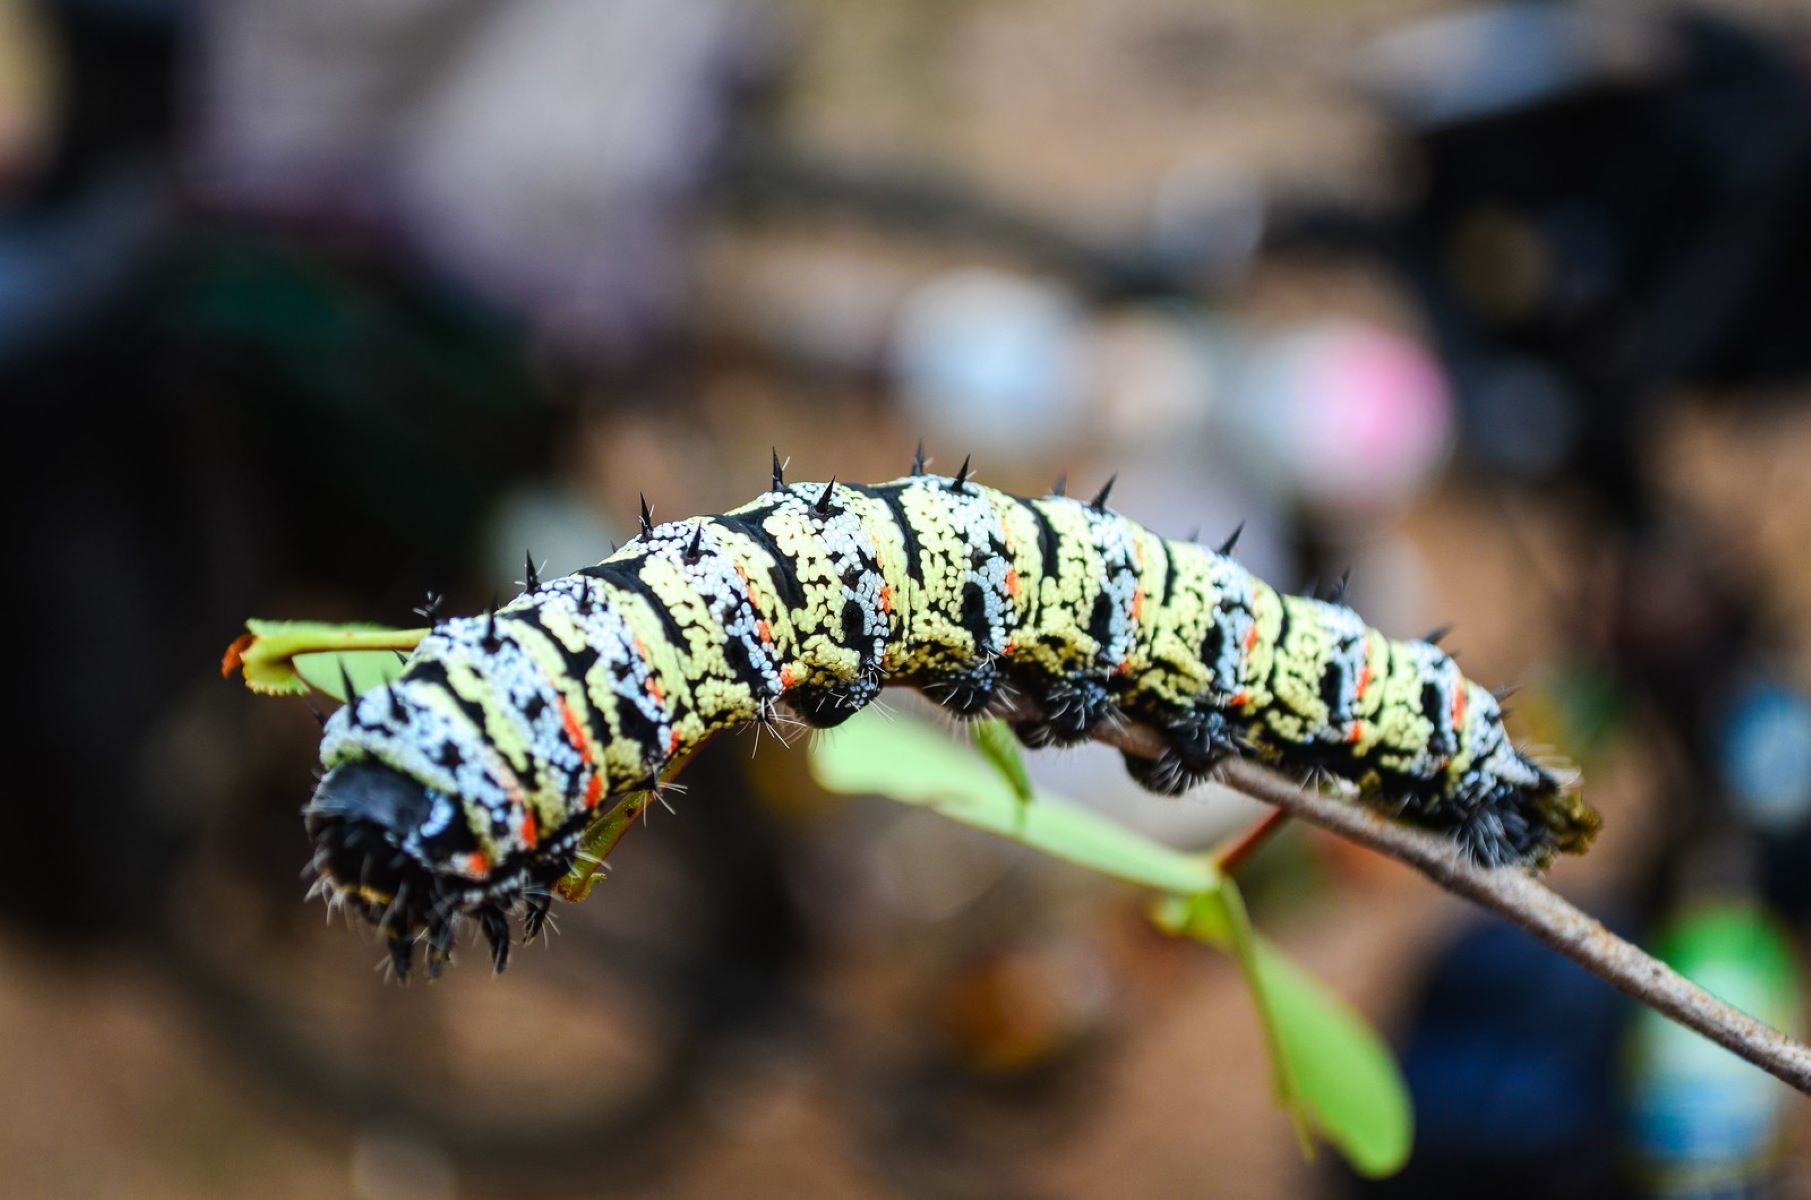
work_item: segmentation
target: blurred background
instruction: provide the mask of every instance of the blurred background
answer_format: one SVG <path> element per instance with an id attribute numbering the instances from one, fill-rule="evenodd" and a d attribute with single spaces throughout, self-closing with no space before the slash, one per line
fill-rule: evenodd
<path id="1" fill-rule="evenodd" d="M 1350 602 L 1397 637 L 1456 620 L 1447 644 L 1476 678 L 1519 686 L 1512 726 L 1582 765 L 1606 830 L 1595 852 L 1554 872 L 1560 890 L 1758 1013 L 1798 1020 L 1798 954 L 1811 918 L 1811 252 L 1811 7 L 1792 3 L 1451 5 L 1425 0 L 935 0 L 883 7 L 808 0 L 0 0 L 0 448 L 22 637 L 8 651 L 21 698 L 0 842 L 0 1149 L 8 1194 L 51 1197 L 868 1196 L 1811 1196 L 1805 1106 L 1383 859 L 1292 829 L 1248 867 L 1256 921 L 1391 1036 L 1417 1100 L 1417 1153 L 1401 1177 L 1362 1185 L 1325 1158 L 1305 1162 L 1270 1099 L 1261 1039 L 1232 966 L 1150 930 L 1135 895 L 918 812 L 820 795 L 794 747 L 724 737 L 614 859 L 611 879 L 495 980 L 474 953 L 434 988 L 383 986 L 377 941 L 304 905 L 302 822 L 317 729 L 301 703 L 255 700 L 213 668 L 246 615 L 410 622 L 429 591 L 464 612 L 514 588 L 525 546 L 558 574 L 602 557 L 648 495 L 657 520 L 726 509 L 763 488 L 772 445 L 799 478 L 892 479 L 921 437 L 944 471 L 971 453 L 984 483 L 1038 493 L 1060 472 L 1164 534 L 1217 543 L 1242 520 L 1241 558 L 1276 584 L 1307 591 L 1351 571 Z M 1172 802 L 1137 793 L 1110 752 L 1036 756 L 1052 787 L 1183 845 L 1205 846 L 1251 820 L 1253 807 L 1215 789 Z"/>

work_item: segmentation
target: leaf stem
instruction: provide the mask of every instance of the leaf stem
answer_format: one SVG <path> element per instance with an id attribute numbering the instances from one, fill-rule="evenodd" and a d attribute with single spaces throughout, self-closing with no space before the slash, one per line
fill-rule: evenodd
<path id="1" fill-rule="evenodd" d="M 1281 808 L 1274 808 L 1230 842 L 1225 849 L 1215 853 L 1214 859 L 1222 873 L 1232 875 L 1291 818 L 1289 812 Z"/>

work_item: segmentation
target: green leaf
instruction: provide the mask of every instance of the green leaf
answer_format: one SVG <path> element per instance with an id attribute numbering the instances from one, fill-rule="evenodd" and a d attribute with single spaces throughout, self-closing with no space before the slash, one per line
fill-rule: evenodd
<path id="1" fill-rule="evenodd" d="M 1171 897 L 1159 902 L 1153 915 L 1160 926 L 1233 953 L 1246 977 L 1273 1055 L 1280 1098 L 1293 1112 L 1338 1149 L 1359 1173 L 1375 1178 L 1400 1171 L 1412 1148 L 1413 1116 L 1407 1090 L 1387 1048 L 1359 1015 L 1265 939 L 1249 930 L 1235 889 L 1229 880 L 1217 898 Z"/>
<path id="2" fill-rule="evenodd" d="M 1298 1125 L 1322 1134 L 1363 1174 L 1380 1177 L 1401 1168 L 1412 1142 L 1412 1119 L 1406 1089 L 1386 1048 L 1360 1017 L 1250 929 L 1240 894 L 1208 858 L 1157 844 L 1094 813 L 1025 786 L 1022 793 L 1007 767 L 987 761 L 921 723 L 900 719 L 889 722 L 870 712 L 861 714 L 815 743 L 810 754 L 813 775 L 830 792 L 880 795 L 924 807 L 1096 871 L 1167 893 L 1153 913 L 1160 925 L 1226 951 L 1236 959 L 1252 993 L 1276 1073 L 1277 1095 Z"/>
<path id="3" fill-rule="evenodd" d="M 358 694 L 393 678 L 399 664 L 395 653 L 413 651 L 428 631 L 424 629 L 399 630 L 372 624 L 341 624 L 250 619 L 246 623 L 248 632 L 229 646 L 222 663 L 223 676 L 241 668 L 247 687 L 260 693 L 304 695 L 311 685 L 343 701 L 340 663 L 343 659 Z"/>
<path id="4" fill-rule="evenodd" d="M 1356 1012 L 1267 941 L 1257 938 L 1257 963 L 1297 1093 L 1315 1124 L 1361 1174 L 1375 1178 L 1395 1173 L 1407 1162 L 1413 1141 L 1413 1112 L 1407 1090 L 1388 1048 Z"/>
<path id="5" fill-rule="evenodd" d="M 1014 736 L 1004 722 L 997 719 L 985 719 L 970 726 L 972 742 L 982 754 L 1001 774 L 1022 804 L 1030 804 L 1035 798 L 1034 789 Z"/>
<path id="6" fill-rule="evenodd" d="M 1106 875 L 1167 892 L 1194 894 L 1217 889 L 1223 877 L 1206 857 L 1185 853 L 1146 839 L 1094 813 L 1033 792 L 1035 803 L 1027 803 L 1001 773 L 963 746 L 918 722 L 902 719 L 886 720 L 869 710 L 820 738 L 811 749 L 810 762 L 814 777 L 826 790 L 846 794 L 880 794 L 901 802 L 927 807 L 945 816 L 1014 840 Z"/>
<path id="7" fill-rule="evenodd" d="M 345 679 L 351 679 L 353 697 L 393 681 L 401 671 L 402 662 L 391 649 L 371 651 L 318 652 L 296 655 L 292 662 L 296 673 L 308 684 L 343 703 L 349 698 L 345 693 Z"/>

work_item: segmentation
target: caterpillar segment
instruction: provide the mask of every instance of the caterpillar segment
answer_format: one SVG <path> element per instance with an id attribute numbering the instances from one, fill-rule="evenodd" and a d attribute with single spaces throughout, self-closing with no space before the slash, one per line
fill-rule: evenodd
<path id="1" fill-rule="evenodd" d="M 1296 773 L 1325 773 L 1354 783 L 1364 803 L 1449 835 L 1477 862 L 1543 865 L 1557 852 L 1583 850 L 1598 818 L 1557 776 L 1520 753 L 1504 731 L 1498 702 L 1429 641 L 1391 641 L 1339 603 L 1277 593 L 1222 550 L 1162 538 L 1106 508 L 1106 498 L 1016 497 L 956 476 L 923 473 L 882 485 L 784 482 L 776 455 L 773 488 L 729 513 L 655 525 L 644 507 L 643 533 L 599 564 L 545 583 L 529 570 L 527 591 L 489 615 L 439 620 L 390 686 L 361 696 L 327 720 L 321 754 L 327 773 L 306 811 L 318 869 L 331 888 L 385 930 L 398 972 L 408 972 L 416 940 L 425 940 L 430 974 L 446 961 L 458 921 L 476 919 L 501 969 L 509 946 L 508 912 L 521 908 L 531 936 L 545 918 L 550 885 L 566 871 L 584 828 L 618 797 L 655 786 L 664 767 L 717 731 L 761 720 L 782 702 L 813 726 L 832 728 L 869 703 L 887 682 L 914 684 L 960 717 L 982 714 L 1007 687 L 1035 699 L 1043 716 L 1016 729 L 1029 746 L 1073 744 L 1106 720 L 1135 719 L 1158 729 L 1167 747 L 1158 758 L 1126 760 L 1141 785 L 1174 795 L 1200 782 L 1229 754 L 1251 755 Z"/>

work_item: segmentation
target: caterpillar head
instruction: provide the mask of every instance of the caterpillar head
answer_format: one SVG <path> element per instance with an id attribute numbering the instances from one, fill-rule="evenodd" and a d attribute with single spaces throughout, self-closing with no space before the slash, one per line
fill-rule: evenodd
<path id="1" fill-rule="evenodd" d="M 332 768 L 322 780 L 305 811 L 306 829 L 315 846 L 313 864 L 334 902 L 347 904 L 385 933 L 394 969 L 403 978 L 410 972 L 415 942 L 425 935 L 428 976 L 435 977 L 449 959 L 457 927 L 466 916 L 475 920 L 488 940 L 496 970 L 505 968 L 510 942 L 509 914 L 520 906 L 528 939 L 541 931 L 551 896 L 549 886 L 569 868 L 570 838 L 492 867 L 485 860 L 455 798 L 378 760 L 364 758 Z"/>
<path id="2" fill-rule="evenodd" d="M 428 972 L 433 978 L 448 961 L 459 923 L 469 916 L 487 936 L 496 969 L 505 967 L 510 943 L 510 913 L 521 908 L 527 937 L 538 934 L 546 916 L 551 886 L 568 868 L 579 830 L 557 830 L 538 838 L 532 822 L 485 765 L 481 740 L 460 722 L 439 718 L 402 683 L 364 696 L 341 709 L 328 723 L 322 756 L 330 766 L 303 814 L 314 848 L 313 867 L 331 903 L 349 906 L 384 932 L 398 976 L 409 974 L 416 940 L 425 940 Z"/>
<path id="3" fill-rule="evenodd" d="M 1559 762 L 1538 762 L 1513 743 L 1505 731 L 1500 703 L 1491 693 L 1475 683 L 1467 683 L 1467 744 L 1475 748 L 1435 823 L 1449 827 L 1463 850 L 1475 861 L 1490 866 L 1519 864 L 1545 868 L 1557 853 L 1584 853 L 1598 830 L 1601 818 L 1583 800 L 1575 770 Z"/>

